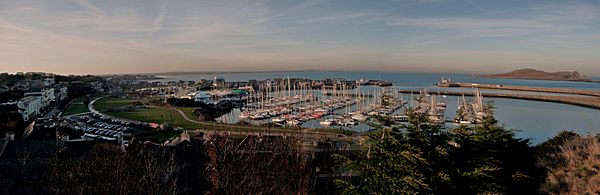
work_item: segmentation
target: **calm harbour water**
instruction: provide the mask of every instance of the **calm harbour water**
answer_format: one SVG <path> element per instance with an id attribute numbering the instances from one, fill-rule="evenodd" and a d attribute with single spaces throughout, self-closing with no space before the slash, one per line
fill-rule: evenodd
<path id="1" fill-rule="evenodd" d="M 486 100 L 493 101 L 496 107 L 495 112 L 495 117 L 508 128 L 518 130 L 517 135 L 522 138 L 530 138 L 533 144 L 542 142 L 555 135 L 562 130 L 572 130 L 580 134 L 595 134 L 600 133 L 600 110 L 555 103 L 495 98 L 486 98 Z M 323 79 L 328 78 L 343 78 L 349 80 L 370 79 L 387 80 L 393 82 L 396 87 L 403 89 L 422 89 L 426 88 L 432 91 L 441 90 L 464 91 L 472 91 L 472 89 L 458 89 L 438 88 L 432 85 L 439 81 L 441 77 L 450 78 L 454 81 L 497 84 L 521 86 L 555 87 L 560 88 L 570 88 L 600 91 L 600 83 L 571 82 L 510 79 L 501 79 L 481 78 L 463 74 L 414 73 L 350 72 L 335 71 L 327 72 L 313 72 L 282 72 L 248 73 L 210 74 L 193 74 L 187 75 L 165 76 L 163 81 L 177 80 L 186 80 L 212 79 L 216 76 L 224 77 L 227 81 L 246 81 L 253 78 L 258 80 L 289 77 L 294 78 Z M 447 101 L 448 108 L 446 112 L 446 117 L 453 117 L 456 110 L 457 97 L 448 96 Z M 493 92 L 493 90 L 482 90 L 486 92 Z"/>

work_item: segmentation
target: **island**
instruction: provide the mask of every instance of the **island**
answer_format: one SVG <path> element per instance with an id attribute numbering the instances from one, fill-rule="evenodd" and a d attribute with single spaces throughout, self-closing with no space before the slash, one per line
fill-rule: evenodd
<path id="1" fill-rule="evenodd" d="M 486 75 L 480 75 L 481 77 L 490 78 L 518 79 L 541 80 L 566 81 L 589 82 L 597 82 L 599 81 L 594 81 L 589 77 L 576 71 L 570 72 L 566 71 L 556 72 L 547 72 L 539 70 L 533 69 L 522 69 L 516 70 L 511 72 L 505 73 Z"/>

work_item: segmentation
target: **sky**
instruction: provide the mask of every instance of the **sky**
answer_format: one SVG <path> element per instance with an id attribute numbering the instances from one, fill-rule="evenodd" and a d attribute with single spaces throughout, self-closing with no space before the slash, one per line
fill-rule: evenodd
<path id="1" fill-rule="evenodd" d="M 481 73 L 503 72 L 523 68 L 534 68 L 549 71 L 576 71 L 593 76 L 600 76 L 600 0 L 568 0 L 383 0 L 242 0 L 238 1 L 216 0 L 0 0 L 0 72 L 39 71 L 66 74 L 98 74 L 182 71 L 245 71 L 320 70 L 424 72 Z"/>

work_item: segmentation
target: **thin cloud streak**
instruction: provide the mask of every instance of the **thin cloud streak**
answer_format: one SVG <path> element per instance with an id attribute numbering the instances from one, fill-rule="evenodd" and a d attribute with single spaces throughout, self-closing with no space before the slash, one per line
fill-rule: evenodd
<path id="1" fill-rule="evenodd" d="M 167 11 L 169 3 L 172 0 L 166 0 L 162 3 L 159 14 L 155 20 L 154 20 L 152 28 L 152 31 L 155 32 L 161 29 L 162 24 L 165 16 L 167 13 Z"/>
<path id="2" fill-rule="evenodd" d="M 504 14 L 503 12 L 499 11 L 493 11 L 482 7 L 470 0 L 463 0 L 465 1 L 474 7 L 486 13 L 493 14 Z"/>
<path id="3" fill-rule="evenodd" d="M 96 7 L 88 1 L 86 0 L 72 0 L 74 1 L 79 5 L 88 11 L 92 14 L 96 16 L 102 16 L 104 15 L 104 11 Z"/>

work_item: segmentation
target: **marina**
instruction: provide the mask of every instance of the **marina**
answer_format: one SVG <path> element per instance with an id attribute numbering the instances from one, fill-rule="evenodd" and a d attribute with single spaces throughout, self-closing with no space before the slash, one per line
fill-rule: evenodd
<path id="1" fill-rule="evenodd" d="M 494 117 L 509 127 L 519 130 L 516 135 L 526 138 L 533 138 L 539 142 L 561 130 L 569 129 L 579 133 L 598 132 L 600 111 L 589 106 L 579 104 L 575 101 L 598 101 L 593 97 L 549 91 L 545 92 L 537 91 L 519 91 L 502 89 L 480 88 L 481 95 L 484 96 L 484 102 L 490 101 L 494 103 Z M 447 105 L 443 117 L 447 124 L 455 125 L 456 114 L 463 95 L 468 102 L 472 102 L 476 89 L 469 87 L 442 87 L 433 85 L 439 83 L 441 77 L 450 77 L 454 80 L 469 83 L 494 83 L 509 86 L 537 88 L 557 88 L 571 90 L 599 91 L 596 83 L 587 83 L 556 81 L 522 80 L 483 78 L 460 74 L 438 74 L 422 73 L 418 74 L 410 73 L 354 72 L 327 71 L 323 72 L 288 72 L 266 73 L 237 73 L 221 74 L 225 79 L 241 82 L 249 79 L 264 80 L 276 78 L 281 78 L 281 75 L 290 75 L 290 78 L 303 78 L 307 80 L 324 80 L 328 78 L 343 78 L 349 80 L 359 81 L 363 78 L 374 78 L 378 80 L 387 80 L 394 84 L 388 88 L 396 89 L 399 95 L 405 102 L 405 107 L 414 107 L 416 103 L 413 98 L 422 91 L 427 90 L 429 94 L 434 94 L 438 100 L 444 100 Z M 368 124 L 370 120 L 364 123 L 358 122 L 349 126 L 334 126 L 336 116 L 350 113 L 357 109 L 357 104 L 349 104 L 350 110 L 342 109 L 333 110 L 333 114 L 325 115 L 318 119 L 314 119 L 299 123 L 298 127 L 307 128 L 342 128 L 360 132 L 372 129 Z M 215 77 L 215 74 L 208 73 L 195 75 L 181 75 L 162 78 L 163 82 L 170 81 L 208 79 Z M 216 120 L 230 124 L 240 123 L 239 115 L 245 110 L 235 109 L 230 113 L 226 114 Z M 311 94 L 319 101 L 312 102 L 312 104 L 320 103 L 324 95 L 321 87 L 311 87 L 305 90 L 306 95 Z M 369 86 L 361 85 L 359 89 L 365 99 L 373 96 L 373 92 L 382 88 L 378 86 Z M 400 108 L 389 116 L 393 119 L 399 121 L 406 121 L 407 117 L 403 115 L 404 108 Z M 346 89 L 346 97 L 354 97 L 354 89 Z M 531 120 L 522 122 L 522 118 L 515 117 L 526 113 Z M 272 123 L 269 118 L 255 122 L 259 124 Z M 280 95 L 284 91 L 284 97 L 287 93 L 287 89 L 279 91 Z M 332 93 L 330 87 L 325 94 Z M 556 108 L 556 110 L 547 110 L 547 108 Z"/>
<path id="2" fill-rule="evenodd" d="M 320 90 L 316 90 L 304 84 L 298 86 L 292 85 L 288 77 L 288 81 L 263 83 L 259 86 L 257 91 L 253 91 L 248 94 L 247 103 L 243 111 L 239 115 L 239 119 L 254 124 L 272 123 L 281 126 L 301 126 L 306 123 L 314 124 L 316 120 L 321 127 L 347 127 L 354 126 L 360 123 L 365 123 L 371 116 L 380 115 L 388 115 L 401 108 L 405 103 L 401 96 L 390 88 L 382 88 L 372 91 L 365 91 L 361 90 L 361 84 L 353 85 L 346 85 L 346 83 L 334 84 L 329 87 L 322 85 Z"/>

